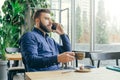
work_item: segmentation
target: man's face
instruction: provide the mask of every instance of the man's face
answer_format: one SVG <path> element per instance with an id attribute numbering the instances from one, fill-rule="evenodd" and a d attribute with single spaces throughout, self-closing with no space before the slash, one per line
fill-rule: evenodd
<path id="1" fill-rule="evenodd" d="M 39 27 L 45 32 L 51 32 L 52 31 L 51 26 L 52 28 L 52 22 L 50 14 L 48 13 L 43 12 L 43 13 L 40 14 L 40 16 L 39 21 L 40 19 L 39 23 Z"/>

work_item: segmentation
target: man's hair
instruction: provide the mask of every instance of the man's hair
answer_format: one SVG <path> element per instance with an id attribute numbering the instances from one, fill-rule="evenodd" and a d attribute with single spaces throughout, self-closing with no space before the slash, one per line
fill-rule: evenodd
<path id="1" fill-rule="evenodd" d="M 44 12 L 45 13 L 49 13 L 50 15 L 50 10 L 48 9 L 40 9 L 36 11 L 33 18 L 35 22 L 35 19 L 40 17 L 40 14 Z"/>

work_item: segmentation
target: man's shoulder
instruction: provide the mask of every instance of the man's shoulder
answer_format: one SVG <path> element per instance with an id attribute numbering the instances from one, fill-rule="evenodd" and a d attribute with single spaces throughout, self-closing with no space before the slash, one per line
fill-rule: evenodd
<path id="1" fill-rule="evenodd" d="M 20 44 L 22 42 L 26 42 L 34 40 L 36 40 L 36 36 L 37 37 L 35 32 L 31 31 L 27 31 L 29 32 L 24 33 L 19 40 Z"/>
<path id="2" fill-rule="evenodd" d="M 34 31 L 30 31 L 25 33 L 21 36 L 21 39 L 36 39 L 41 36 L 41 35 Z"/>
<path id="3" fill-rule="evenodd" d="M 25 33 L 20 37 L 23 38 L 31 38 L 35 36 L 35 33 L 32 31 L 30 31 Z"/>

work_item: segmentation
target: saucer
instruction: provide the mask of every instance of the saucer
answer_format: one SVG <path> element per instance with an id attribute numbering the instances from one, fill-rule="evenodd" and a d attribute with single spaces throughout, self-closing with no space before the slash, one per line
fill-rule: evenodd
<path id="1" fill-rule="evenodd" d="M 81 72 L 84 73 L 92 71 L 91 70 L 87 68 L 83 68 L 85 69 L 76 69 L 75 72 Z"/>

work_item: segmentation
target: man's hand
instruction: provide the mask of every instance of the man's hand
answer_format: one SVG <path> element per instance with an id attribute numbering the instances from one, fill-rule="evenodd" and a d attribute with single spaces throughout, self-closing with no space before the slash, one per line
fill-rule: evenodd
<path id="1" fill-rule="evenodd" d="M 63 53 L 58 55 L 57 60 L 58 58 L 58 62 L 65 63 L 69 62 L 74 60 L 75 59 L 74 55 L 75 57 L 75 53 L 73 52 L 65 52 Z"/>
<path id="2" fill-rule="evenodd" d="M 64 34 L 64 31 L 61 24 L 59 23 L 54 23 L 56 26 L 56 30 L 53 30 L 53 32 L 55 32 L 59 34 L 60 35 Z"/>

